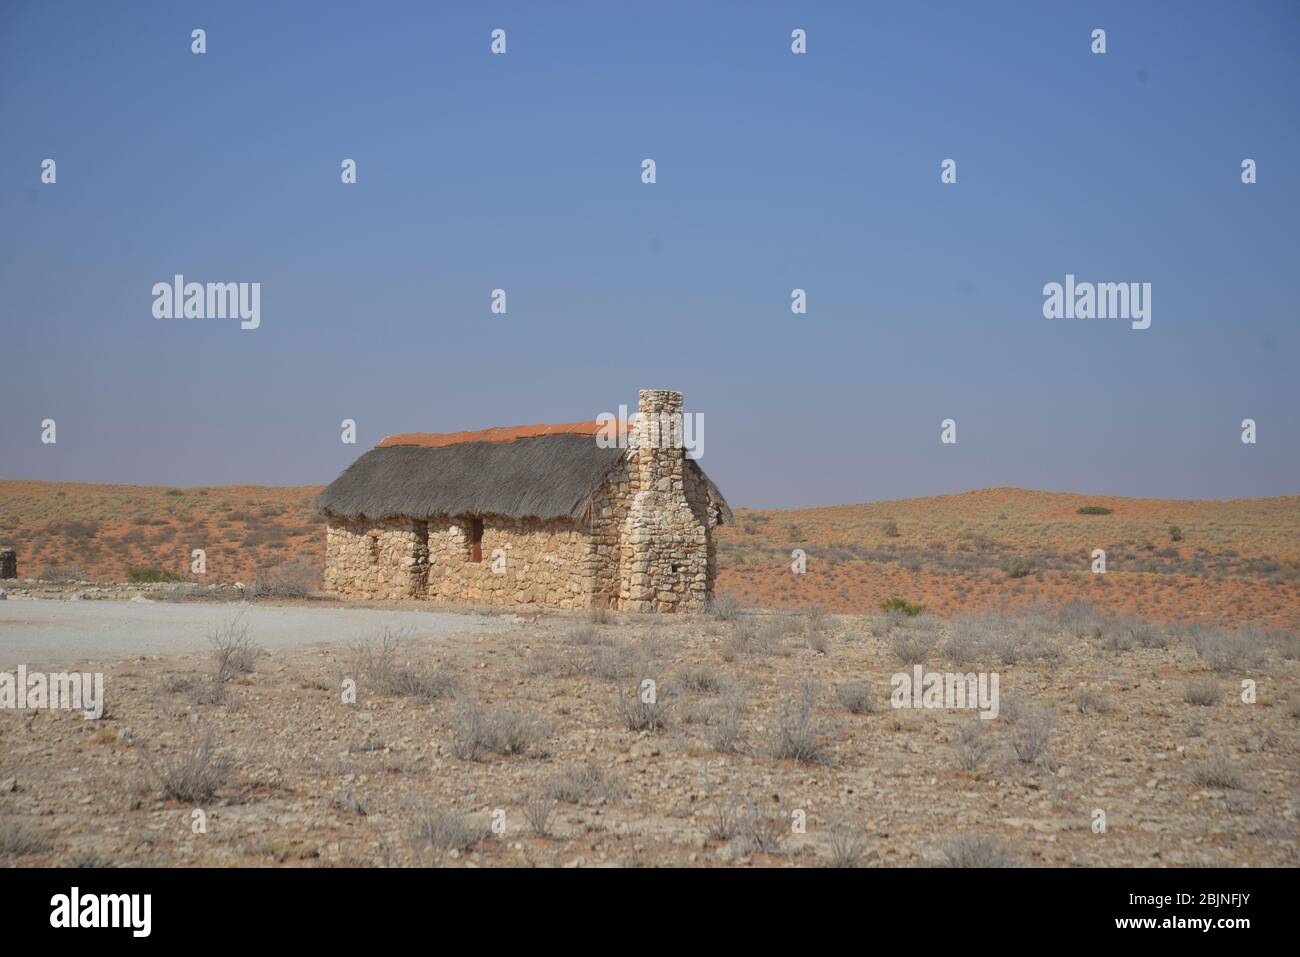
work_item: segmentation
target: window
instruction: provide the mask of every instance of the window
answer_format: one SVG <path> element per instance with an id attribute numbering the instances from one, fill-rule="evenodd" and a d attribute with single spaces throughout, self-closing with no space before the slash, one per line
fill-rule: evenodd
<path id="1" fill-rule="evenodd" d="M 469 561 L 479 564 L 482 560 L 483 521 L 479 518 L 472 517 L 467 520 L 466 528 L 469 545 Z"/>
<path id="2" fill-rule="evenodd" d="M 371 565 L 379 565 L 380 549 L 380 541 L 378 533 L 371 532 L 368 537 L 369 552 Z"/>

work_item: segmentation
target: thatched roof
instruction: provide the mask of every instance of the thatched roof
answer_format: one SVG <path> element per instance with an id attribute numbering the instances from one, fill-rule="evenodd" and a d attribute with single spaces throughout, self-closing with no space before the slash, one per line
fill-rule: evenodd
<path id="1" fill-rule="evenodd" d="M 316 498 L 316 507 L 325 514 L 347 519 L 476 515 L 497 515 L 511 518 L 586 519 L 589 500 L 624 454 L 622 448 L 601 448 L 590 431 L 529 432 L 526 437 L 496 437 L 440 443 L 444 436 L 394 436 L 362 455 Z M 704 478 L 712 501 L 720 508 L 724 523 L 731 524 L 732 515 L 720 492 L 689 457 L 686 466 Z M 407 444 L 393 444 L 405 438 Z"/>

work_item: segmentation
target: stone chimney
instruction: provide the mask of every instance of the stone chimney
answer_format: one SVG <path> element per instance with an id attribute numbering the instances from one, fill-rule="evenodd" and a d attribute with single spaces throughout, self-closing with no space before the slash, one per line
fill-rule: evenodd
<path id="1" fill-rule="evenodd" d="M 651 611 L 693 610 L 702 607 L 707 597 L 708 567 L 708 544 L 705 530 L 690 509 L 685 488 L 685 460 L 682 393 L 665 390 L 641 390 L 639 398 L 638 417 L 630 432 L 629 449 L 630 507 L 621 535 L 623 577 L 620 586 L 621 606 L 630 610 Z"/>

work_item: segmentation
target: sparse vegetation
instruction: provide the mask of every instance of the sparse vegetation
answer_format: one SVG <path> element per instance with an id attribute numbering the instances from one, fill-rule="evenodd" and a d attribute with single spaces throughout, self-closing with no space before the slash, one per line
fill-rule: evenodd
<path id="1" fill-rule="evenodd" d="M 183 748 L 173 756 L 161 756 L 151 766 L 153 776 L 164 797 L 188 803 L 201 803 L 211 800 L 215 794 L 227 781 L 231 770 L 230 762 L 216 751 L 213 745 L 211 732 L 207 730 L 197 742 Z"/>
<path id="2" fill-rule="evenodd" d="M 260 650 L 249 637 L 247 624 L 237 615 L 223 626 L 208 635 L 208 639 L 213 649 L 215 680 L 219 683 L 227 681 L 239 675 L 253 672 L 256 659 L 260 655 Z"/>
<path id="3" fill-rule="evenodd" d="M 174 572 L 158 568 L 143 566 L 127 566 L 127 581 L 131 583 L 147 583 L 178 582 L 186 580 L 184 576 Z"/>
<path id="4" fill-rule="evenodd" d="M 836 697 L 840 704 L 851 713 L 856 714 L 870 713 L 876 710 L 870 687 L 866 683 L 859 681 L 853 681 L 839 685 L 836 689 Z"/>
<path id="5" fill-rule="evenodd" d="M 1220 688 L 1215 681 L 1208 679 L 1195 679 L 1185 684 L 1183 692 L 1183 700 L 1187 703 L 1200 706 L 1211 706 L 1217 703 L 1221 695 Z"/>
<path id="6" fill-rule="evenodd" d="M 992 835 L 963 834 L 943 844 L 939 852 L 943 866 L 955 868 L 1005 868 L 1014 866 L 1014 857 L 1004 843 Z"/>
<path id="7" fill-rule="evenodd" d="M 1077 509 L 1077 515 L 1093 516 L 1110 515 L 1113 510 L 1107 507 L 1091 505 L 1083 506 Z"/>
<path id="8" fill-rule="evenodd" d="M 1245 788 L 1245 780 L 1238 768 L 1223 753 L 1216 753 L 1192 765 L 1192 779 L 1198 785 L 1205 788 L 1236 790 Z"/>
<path id="9" fill-rule="evenodd" d="M 815 719 L 815 711 L 817 700 L 816 688 L 809 679 L 803 679 L 795 695 L 785 705 L 778 721 L 773 749 L 773 756 L 808 764 L 830 764 L 830 752 Z"/>
<path id="10" fill-rule="evenodd" d="M 451 751 L 458 758 L 465 760 L 480 760 L 488 753 L 504 756 L 522 754 L 532 746 L 538 735 L 536 721 L 532 717 L 505 706 L 498 705 L 486 711 L 472 697 L 462 696 L 457 702 L 451 724 Z"/>

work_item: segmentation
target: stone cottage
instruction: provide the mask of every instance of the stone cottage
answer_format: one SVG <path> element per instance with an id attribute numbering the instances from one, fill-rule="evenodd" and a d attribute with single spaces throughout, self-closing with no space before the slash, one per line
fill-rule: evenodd
<path id="1" fill-rule="evenodd" d="M 439 602 L 543 605 L 568 608 L 596 606 L 635 611 L 683 611 L 703 608 L 713 591 L 716 570 L 714 527 L 733 520 L 726 501 L 682 445 L 682 393 L 648 389 L 640 393 L 639 412 L 626 423 L 594 422 L 497 428 L 472 433 L 391 435 L 361 457 L 319 495 L 315 504 L 328 522 L 324 582 L 326 591 L 357 598 L 421 598 Z"/>

